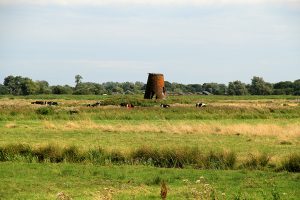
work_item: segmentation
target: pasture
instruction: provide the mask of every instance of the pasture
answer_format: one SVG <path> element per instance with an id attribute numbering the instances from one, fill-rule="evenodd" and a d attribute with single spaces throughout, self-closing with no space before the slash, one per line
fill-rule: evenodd
<path id="1" fill-rule="evenodd" d="M 165 101 L 144 100 L 140 95 L 107 96 L 40 95 L 22 97 L 0 96 L 0 199 L 53 199 L 57 198 L 88 199 L 160 199 L 160 182 L 166 181 L 168 189 L 168 199 L 299 199 L 300 175 L 300 104 L 299 97 L 293 96 L 171 96 Z M 40 100 L 58 102 L 57 106 L 30 104 Z M 134 108 L 119 107 L 120 103 L 133 103 Z M 200 108 L 195 107 L 196 102 L 205 102 L 208 106 Z M 160 108 L 161 103 L 170 104 L 171 108 Z M 101 101 L 100 106 L 88 106 L 96 103 Z"/>

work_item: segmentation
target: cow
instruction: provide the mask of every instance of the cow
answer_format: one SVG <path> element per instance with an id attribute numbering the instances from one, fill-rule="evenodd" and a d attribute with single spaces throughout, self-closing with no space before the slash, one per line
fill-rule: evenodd
<path id="1" fill-rule="evenodd" d="M 99 102 L 97 102 L 93 104 L 90 106 L 95 107 L 100 106 L 102 104 Z"/>
<path id="2" fill-rule="evenodd" d="M 134 105 L 130 103 L 121 103 L 120 106 L 123 107 L 130 108 L 134 108 Z"/>
<path id="3" fill-rule="evenodd" d="M 99 102 L 97 102 L 93 104 L 87 104 L 87 107 L 96 107 L 101 105 L 101 103 Z"/>
<path id="4" fill-rule="evenodd" d="M 77 114 L 80 112 L 77 110 L 70 110 L 69 113 L 70 115 Z"/>
<path id="5" fill-rule="evenodd" d="M 44 105 L 48 102 L 44 101 L 34 101 L 36 102 L 31 102 L 31 104 L 35 104 Z"/>
<path id="6" fill-rule="evenodd" d="M 206 107 L 206 104 L 202 102 L 198 102 L 197 104 L 196 102 L 196 108 L 199 107 L 199 108 L 202 107 Z"/>
<path id="7" fill-rule="evenodd" d="M 49 106 L 53 105 L 58 106 L 58 102 L 50 101 L 49 102 L 48 100 L 47 105 L 51 105 Z"/>
<path id="8" fill-rule="evenodd" d="M 165 108 L 169 108 L 171 106 L 168 104 L 161 104 L 160 107 Z"/>

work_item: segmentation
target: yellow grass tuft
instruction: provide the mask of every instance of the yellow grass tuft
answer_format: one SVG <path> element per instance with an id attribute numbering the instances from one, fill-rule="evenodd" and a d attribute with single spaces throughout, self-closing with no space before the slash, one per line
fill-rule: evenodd
<path id="1" fill-rule="evenodd" d="M 43 124 L 44 128 L 47 129 L 57 129 L 57 126 L 53 123 L 49 121 L 44 121 Z"/>
<path id="2" fill-rule="evenodd" d="M 16 128 L 17 126 L 18 125 L 14 122 L 10 122 L 6 124 L 5 127 L 6 128 Z"/>

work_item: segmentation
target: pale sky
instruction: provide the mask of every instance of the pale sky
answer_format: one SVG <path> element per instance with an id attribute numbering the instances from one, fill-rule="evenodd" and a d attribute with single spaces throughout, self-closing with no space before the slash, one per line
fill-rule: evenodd
<path id="1" fill-rule="evenodd" d="M 29 77 L 35 80 L 47 80 L 51 85 L 58 84 L 67 84 L 74 85 L 74 76 L 79 73 L 85 81 L 102 83 L 107 81 L 130 82 L 140 81 L 146 82 L 148 73 L 163 73 L 167 81 L 182 83 L 201 83 L 208 82 L 227 83 L 238 79 L 249 84 L 253 76 L 262 76 L 266 81 L 274 82 L 300 79 L 300 0 L 97 0 L 0 0 L 0 83 L 8 75 L 19 75 Z"/>

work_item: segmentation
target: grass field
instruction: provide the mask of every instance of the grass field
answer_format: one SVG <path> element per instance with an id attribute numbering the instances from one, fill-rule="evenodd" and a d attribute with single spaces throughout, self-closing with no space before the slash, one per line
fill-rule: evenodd
<path id="1" fill-rule="evenodd" d="M 248 96 L 240 97 L 218 96 L 173 96 L 162 102 L 172 105 L 169 109 L 159 108 L 160 102 L 145 100 L 140 96 L 51 96 L 30 96 L 22 97 L 0 96 L 0 173 L 0 199 L 55 199 L 58 195 L 60 199 L 69 197 L 73 199 L 160 199 L 160 182 L 165 180 L 169 189 L 168 199 L 231 199 L 300 199 L 300 175 L 300 102 L 297 96 Z M 31 101 L 49 99 L 59 102 L 59 106 L 32 105 Z M 122 102 L 131 102 L 137 106 L 131 110 L 117 106 Z M 207 103 L 207 107 L 197 109 L 194 104 L 199 101 Z M 101 101 L 103 106 L 93 108 L 85 105 Z"/>

